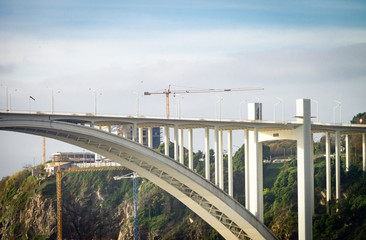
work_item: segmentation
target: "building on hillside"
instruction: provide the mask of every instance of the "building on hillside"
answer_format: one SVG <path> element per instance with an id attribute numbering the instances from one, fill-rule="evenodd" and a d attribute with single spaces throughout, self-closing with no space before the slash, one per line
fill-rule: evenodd
<path id="1" fill-rule="evenodd" d="M 62 162 L 81 163 L 90 163 L 95 162 L 95 153 L 85 152 L 58 152 L 52 154 L 52 162 Z"/>
<path id="2" fill-rule="evenodd" d="M 46 164 L 45 169 L 45 171 L 51 174 L 53 174 L 57 172 L 58 171 L 58 167 L 60 166 L 60 170 L 63 171 L 64 171 L 72 167 L 72 163 L 70 162 L 54 162 Z"/>

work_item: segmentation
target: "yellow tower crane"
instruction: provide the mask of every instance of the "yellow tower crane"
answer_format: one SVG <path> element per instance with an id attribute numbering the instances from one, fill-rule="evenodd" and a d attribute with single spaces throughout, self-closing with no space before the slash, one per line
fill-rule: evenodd
<path id="1" fill-rule="evenodd" d="M 191 90 L 193 89 L 187 90 L 171 90 L 171 86 L 169 84 L 168 88 L 162 91 L 144 92 L 144 95 L 163 94 L 165 94 L 166 100 L 166 117 L 168 118 L 170 117 L 169 102 L 169 95 L 172 94 L 178 94 L 197 93 L 203 93 L 222 92 L 227 92 L 244 91 L 263 90 L 265 89 L 263 88 L 241 88 L 221 89 L 203 89 Z"/>

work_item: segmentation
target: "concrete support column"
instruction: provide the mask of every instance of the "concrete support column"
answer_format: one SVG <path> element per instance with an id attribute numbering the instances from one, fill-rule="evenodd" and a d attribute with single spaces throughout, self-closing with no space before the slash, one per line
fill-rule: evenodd
<path id="1" fill-rule="evenodd" d="M 179 162 L 184 165 L 184 142 L 183 129 L 180 129 L 179 134 L 179 140 L 180 138 L 179 142 L 180 144 L 179 148 L 180 146 L 179 151 Z"/>
<path id="2" fill-rule="evenodd" d="M 335 164 L 336 186 L 336 200 L 338 200 L 341 198 L 340 183 L 340 170 L 341 166 L 340 159 L 340 133 L 341 132 L 337 131 L 335 133 Z"/>
<path id="3" fill-rule="evenodd" d="M 263 175 L 262 144 L 258 142 L 258 128 L 254 128 L 254 130 L 249 132 L 249 159 L 250 163 L 249 164 L 249 179 L 250 183 L 249 194 L 249 211 L 254 215 L 261 221 L 263 222 Z"/>
<path id="4" fill-rule="evenodd" d="M 224 172 L 223 155 L 223 132 L 221 129 L 219 132 L 219 185 L 220 189 L 224 190 Z"/>
<path id="5" fill-rule="evenodd" d="M 209 140 L 209 128 L 205 128 L 205 177 L 209 182 L 210 180 L 210 157 Z"/>
<path id="6" fill-rule="evenodd" d="M 366 133 L 362 133 L 362 143 L 363 159 L 363 171 L 366 172 Z"/>
<path id="7" fill-rule="evenodd" d="M 249 192 L 250 187 L 249 180 L 249 169 L 250 171 L 249 164 L 249 136 L 248 131 L 246 128 L 244 131 L 244 150 L 245 172 L 245 206 L 248 210 L 249 208 Z"/>
<path id="8" fill-rule="evenodd" d="M 108 125 L 107 128 L 107 130 L 110 134 L 111 132 L 111 125 Z"/>
<path id="9" fill-rule="evenodd" d="M 122 130 L 122 136 L 125 138 L 127 138 L 127 126 L 125 125 L 123 125 Z"/>
<path id="10" fill-rule="evenodd" d="M 215 157 L 215 183 L 218 187 L 219 183 L 219 127 L 217 126 L 215 126 L 214 135 L 214 139 L 215 147 L 214 145 Z"/>
<path id="11" fill-rule="evenodd" d="M 298 116 L 298 122 L 303 124 L 297 128 L 297 164 L 298 196 L 298 240 L 305 240 L 312 239 L 312 201 L 311 197 L 312 191 L 311 182 L 312 184 L 311 163 L 312 159 L 311 158 L 311 114 L 310 99 L 298 99 L 296 102 L 296 116 Z"/>
<path id="12" fill-rule="evenodd" d="M 193 129 L 189 128 L 191 129 L 188 129 L 188 137 L 189 153 L 189 165 L 188 167 L 193 170 Z"/>
<path id="13" fill-rule="evenodd" d="M 328 203 L 331 199 L 331 168 L 330 151 L 330 133 L 328 132 L 325 133 L 326 141 L 325 139 L 326 155 L 326 197 Z"/>
<path id="14" fill-rule="evenodd" d="M 137 127 L 136 123 L 133 123 L 132 128 L 132 139 L 130 140 L 137 141 Z"/>
<path id="15" fill-rule="evenodd" d="M 179 146 L 178 135 L 178 129 L 179 131 L 178 125 L 175 125 L 174 128 L 174 160 L 178 161 L 178 150 Z"/>
<path id="16" fill-rule="evenodd" d="M 228 132 L 228 194 L 233 197 L 233 172 L 232 155 L 232 132 L 230 129 Z"/>
<path id="17" fill-rule="evenodd" d="M 349 170 L 350 162 L 350 158 L 349 143 L 349 136 L 347 133 L 345 136 L 345 140 L 346 156 L 346 172 L 350 171 Z"/>
<path id="18" fill-rule="evenodd" d="M 138 134 L 139 138 L 138 136 L 139 142 L 141 144 L 143 144 L 143 128 L 138 128 Z"/>
<path id="19" fill-rule="evenodd" d="M 170 127 L 166 126 L 164 128 L 164 143 L 165 155 L 169 157 L 169 128 Z"/>
<path id="20" fill-rule="evenodd" d="M 152 131 L 152 127 L 148 127 L 148 147 L 153 148 L 153 140 Z"/>

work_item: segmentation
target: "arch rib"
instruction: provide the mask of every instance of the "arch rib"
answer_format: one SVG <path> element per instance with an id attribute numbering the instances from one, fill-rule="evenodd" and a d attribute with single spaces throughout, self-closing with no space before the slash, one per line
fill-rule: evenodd
<path id="1" fill-rule="evenodd" d="M 216 186 L 191 170 L 166 156 L 135 142 L 123 138 L 103 131 L 88 127 L 74 124 L 54 121 L 26 120 L 14 120 L 0 120 L 0 130 L 14 131 L 53 138 L 65 142 L 84 148 L 105 156 L 136 172 L 140 175 L 148 179 L 175 197 L 192 210 L 219 232 L 225 239 L 277 239 L 269 229 L 240 204 Z"/>

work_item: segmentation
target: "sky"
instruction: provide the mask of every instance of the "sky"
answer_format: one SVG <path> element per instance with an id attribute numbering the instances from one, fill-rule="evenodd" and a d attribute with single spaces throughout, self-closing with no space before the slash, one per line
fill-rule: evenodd
<path id="1" fill-rule="evenodd" d="M 217 102 L 222 97 L 221 114 L 223 119 L 235 119 L 246 118 L 246 105 L 241 103 L 258 101 L 263 103 L 263 120 L 281 120 L 282 114 L 279 99 L 283 100 L 285 121 L 294 121 L 296 98 L 313 98 L 312 110 L 314 117 L 319 107 L 319 121 L 348 123 L 357 113 L 366 111 L 366 2 L 353 0 L 349 1 L 233 1 L 156 1 L 152 0 L 130 1 L 82 1 L 78 0 L 52 1 L 0 0 L 0 110 L 5 110 L 7 105 L 13 110 L 51 111 L 51 88 L 54 93 L 54 107 L 56 112 L 94 113 L 94 94 L 89 88 L 97 90 L 97 112 L 103 114 L 136 115 L 136 103 L 139 96 L 139 114 L 149 116 L 165 116 L 165 95 L 142 96 L 145 91 L 161 91 L 171 85 L 172 89 L 244 88 L 261 87 L 265 90 L 230 93 L 186 94 L 170 98 L 171 116 L 206 118 L 216 118 L 219 112 Z M 40 137 L 2 131 L 0 135 L 0 178 L 20 170 L 26 164 L 38 164 L 41 160 L 41 141 Z M 47 159 L 55 151 L 80 151 L 76 148 L 47 138 Z M 337 105 L 336 100 L 342 103 L 342 112 Z M 10 96 L 6 102 L 6 88 Z M 29 96 L 35 97 L 35 101 L 29 101 Z M 182 108 L 178 114 L 178 102 Z M 202 149 L 198 144 L 194 150 Z"/>

